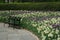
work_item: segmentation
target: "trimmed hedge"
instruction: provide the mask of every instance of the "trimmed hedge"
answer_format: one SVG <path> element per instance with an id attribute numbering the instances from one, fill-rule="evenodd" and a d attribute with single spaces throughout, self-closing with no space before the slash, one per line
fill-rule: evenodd
<path id="1" fill-rule="evenodd" d="M 7 3 L 3 4 L 5 3 L 0 4 L 0 10 L 38 10 L 51 11 L 60 11 L 60 3 L 58 2 L 42 2 L 40 3 L 8 3 L 10 4 Z"/>

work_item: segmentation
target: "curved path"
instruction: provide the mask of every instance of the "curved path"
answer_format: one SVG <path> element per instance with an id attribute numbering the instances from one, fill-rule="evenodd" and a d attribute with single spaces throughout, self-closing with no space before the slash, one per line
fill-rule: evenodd
<path id="1" fill-rule="evenodd" d="M 36 36 L 30 32 L 26 30 L 22 29 L 15 29 L 8 27 L 8 24 L 3 25 L 5 24 L 4 23 L 0 23 L 0 40 L 38 40 L 37 36 Z"/>

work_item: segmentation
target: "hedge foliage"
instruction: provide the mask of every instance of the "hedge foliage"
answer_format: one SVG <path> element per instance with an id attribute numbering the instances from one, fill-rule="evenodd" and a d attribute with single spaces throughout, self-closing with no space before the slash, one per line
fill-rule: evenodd
<path id="1" fill-rule="evenodd" d="M 1 3 L 4 3 L 5 1 L 10 2 L 60 2 L 60 0 L 0 0 Z"/>
<path id="2" fill-rule="evenodd" d="M 0 10 L 42 10 L 47 11 L 45 10 L 49 11 L 47 10 L 54 11 L 60 11 L 60 3 L 58 2 L 43 2 L 39 3 L 8 3 L 10 4 L 7 3 L 3 4 L 5 3 L 1 3 L 0 6 Z"/>

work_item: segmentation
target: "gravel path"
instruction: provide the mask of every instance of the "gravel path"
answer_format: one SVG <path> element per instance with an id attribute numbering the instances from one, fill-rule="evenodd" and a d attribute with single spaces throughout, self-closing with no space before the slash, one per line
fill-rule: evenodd
<path id="1" fill-rule="evenodd" d="M 38 40 L 37 36 L 36 36 L 30 32 L 26 30 L 22 29 L 15 29 L 8 27 L 8 24 L 3 25 L 5 24 L 4 23 L 0 23 L 0 40 Z"/>

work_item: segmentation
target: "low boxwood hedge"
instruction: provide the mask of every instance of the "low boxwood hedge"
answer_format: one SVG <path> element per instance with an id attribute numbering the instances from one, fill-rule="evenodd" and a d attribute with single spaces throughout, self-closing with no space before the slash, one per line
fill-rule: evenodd
<path id="1" fill-rule="evenodd" d="M 8 3 L 10 4 L 6 3 L 1 3 L 0 6 L 0 10 L 37 10 L 50 11 L 60 11 L 60 3 L 58 2 L 43 2 L 39 3 Z"/>

